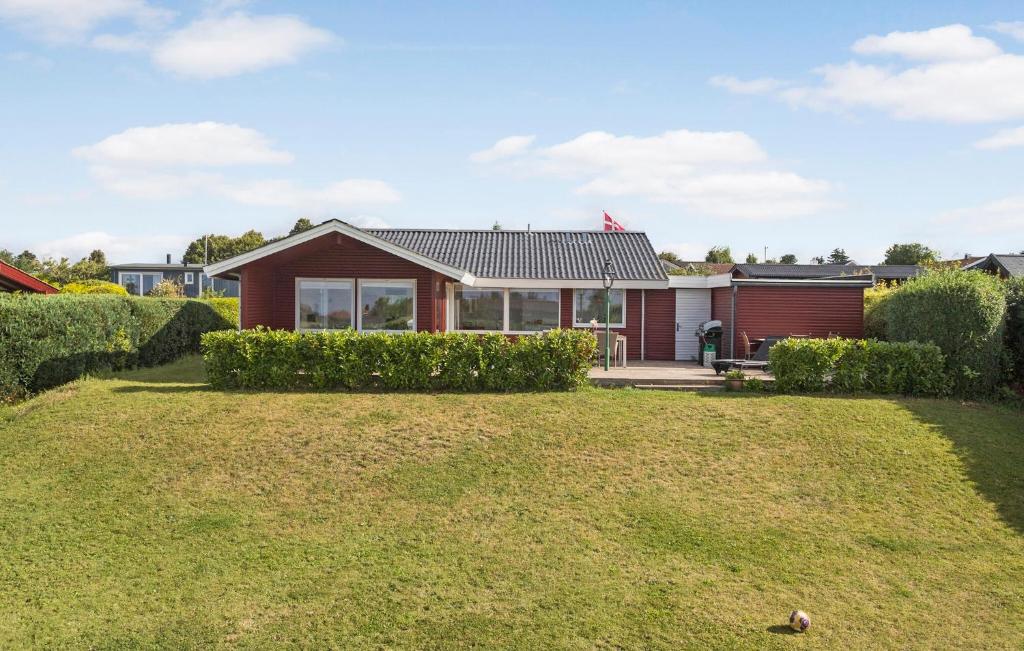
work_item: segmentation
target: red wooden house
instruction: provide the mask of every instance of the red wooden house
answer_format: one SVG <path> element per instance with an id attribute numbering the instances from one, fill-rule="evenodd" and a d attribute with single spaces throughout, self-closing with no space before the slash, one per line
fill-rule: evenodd
<path id="1" fill-rule="evenodd" d="M 206 267 L 208 276 L 240 280 L 241 327 L 261 326 L 308 331 L 353 328 L 363 331 L 436 331 L 499 332 L 519 336 L 554 328 L 590 327 L 593 319 L 603 324 L 605 309 L 601 275 L 606 260 L 611 261 L 616 280 L 611 293 L 612 328 L 627 337 L 627 352 L 630 359 L 675 360 L 696 359 L 696 327 L 716 317 L 729 324 L 724 332 L 732 342 L 743 327 L 752 336 L 787 333 L 862 335 L 862 312 L 851 313 L 854 302 L 861 304 L 864 281 L 805 282 L 786 286 L 786 290 L 754 284 L 743 287 L 728 274 L 712 276 L 667 276 L 645 233 L 626 231 L 481 231 L 422 229 L 361 229 L 333 219 L 314 228 Z M 845 307 L 836 311 L 837 300 Z"/>

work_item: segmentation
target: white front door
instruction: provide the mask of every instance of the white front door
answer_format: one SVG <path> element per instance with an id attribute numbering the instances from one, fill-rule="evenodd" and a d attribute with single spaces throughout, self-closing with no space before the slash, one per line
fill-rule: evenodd
<path id="1" fill-rule="evenodd" d="M 711 319 L 711 289 L 686 288 L 676 290 L 675 339 L 675 360 L 697 360 L 699 349 L 699 341 L 695 333 L 699 326 Z"/>

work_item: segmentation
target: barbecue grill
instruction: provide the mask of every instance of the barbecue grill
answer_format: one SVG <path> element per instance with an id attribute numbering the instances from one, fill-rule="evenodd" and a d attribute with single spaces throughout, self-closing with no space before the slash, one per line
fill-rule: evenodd
<path id="1" fill-rule="evenodd" d="M 698 362 L 702 367 L 704 364 L 704 348 L 706 344 L 711 344 L 715 346 L 716 356 L 721 356 L 722 330 L 722 322 L 719 320 L 712 320 L 703 323 L 699 326 L 695 333 L 699 340 Z"/>

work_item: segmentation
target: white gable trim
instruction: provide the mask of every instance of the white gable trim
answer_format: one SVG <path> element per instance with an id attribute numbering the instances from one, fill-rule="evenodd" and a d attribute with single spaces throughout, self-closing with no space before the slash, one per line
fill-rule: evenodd
<path id="1" fill-rule="evenodd" d="M 473 285 L 476 277 L 463 270 L 452 267 L 399 246 L 338 220 L 332 220 L 308 230 L 254 250 L 204 267 L 204 272 L 209 276 L 214 276 L 231 271 L 252 262 L 288 249 L 297 245 L 331 233 L 339 233 L 432 270 L 446 275 L 468 285 Z"/>

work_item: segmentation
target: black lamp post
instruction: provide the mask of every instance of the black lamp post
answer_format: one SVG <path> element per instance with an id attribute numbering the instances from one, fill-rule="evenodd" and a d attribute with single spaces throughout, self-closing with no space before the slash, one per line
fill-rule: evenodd
<path id="1" fill-rule="evenodd" d="M 611 346 L 610 333 L 610 291 L 614 282 L 614 273 L 611 268 L 611 260 L 606 260 L 602 274 L 602 283 L 605 290 L 605 318 L 605 333 L 606 335 L 604 357 L 604 370 L 608 371 L 610 367 Z"/>

